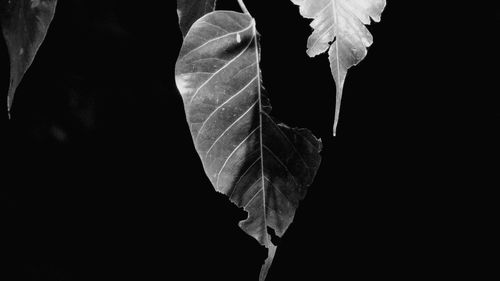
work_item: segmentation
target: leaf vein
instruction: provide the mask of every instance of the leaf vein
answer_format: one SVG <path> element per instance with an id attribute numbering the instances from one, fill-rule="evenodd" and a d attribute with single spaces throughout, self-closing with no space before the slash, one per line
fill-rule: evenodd
<path id="1" fill-rule="evenodd" d="M 232 198 L 232 196 L 234 193 L 239 183 L 242 179 L 248 172 L 252 168 L 253 168 L 256 163 L 260 160 L 260 156 L 258 157 L 257 157 L 255 161 L 245 170 L 245 172 L 240 175 L 237 181 L 234 185 L 234 187 L 229 196 L 229 198 Z"/>
<path id="2" fill-rule="evenodd" d="M 244 209 L 256 198 L 259 193 L 263 192 L 263 189 L 259 189 L 259 191 L 254 194 L 251 199 L 247 202 L 243 208 Z M 261 181 L 261 177 L 259 177 L 251 186 L 255 185 L 260 179 Z"/>
<path id="3" fill-rule="evenodd" d="M 215 72 L 201 85 L 198 88 L 191 98 L 189 102 L 189 104 L 191 104 L 195 96 L 197 95 L 201 88 L 202 88 L 222 70 L 224 69 L 233 62 L 238 59 L 241 55 L 247 51 L 250 45 L 251 40 L 242 51 L 232 59 L 229 61 L 223 66 Z"/>
<path id="4" fill-rule="evenodd" d="M 192 53 L 202 48 L 208 44 L 217 40 L 219 40 L 225 37 L 227 37 L 238 33 L 243 32 L 249 29 L 249 27 L 248 27 L 241 30 L 228 33 L 208 40 L 206 42 L 199 46 L 191 50 L 182 57 L 186 57 Z M 206 40 L 206 39 L 200 36 L 197 37 L 199 37 L 205 40 Z"/>
<path id="5" fill-rule="evenodd" d="M 260 126 L 257 126 L 255 129 L 250 132 L 248 136 L 239 143 L 228 156 L 223 164 L 220 169 L 217 175 L 216 186 L 215 184 L 217 191 L 219 188 L 219 180 L 220 174 L 225 167 L 228 161 L 232 156 L 239 148 L 243 143 L 247 141 L 250 137 Z"/>
<path id="6" fill-rule="evenodd" d="M 241 89 L 236 93 L 230 97 L 216 108 L 215 108 L 203 122 L 199 129 L 196 139 L 196 143 L 197 141 L 201 131 L 205 126 L 205 125 L 211 117 L 215 115 L 223 106 L 229 102 L 234 98 L 242 93 L 255 81 L 256 77 L 255 77 Z M 255 103 L 250 106 L 251 108 Z M 232 125 L 231 123 L 231 127 L 234 123 L 234 121 Z M 245 111 L 244 115 L 246 113 Z M 237 121 L 239 119 L 238 117 Z"/>
<path id="7" fill-rule="evenodd" d="M 221 30 L 225 32 L 225 33 L 229 33 L 231 32 L 217 25 L 215 25 L 209 22 L 205 21 L 200 21 L 200 23 L 204 23 L 208 25 L 212 26 Z"/>
<path id="8" fill-rule="evenodd" d="M 240 120 L 249 112 L 250 112 L 253 107 L 257 104 L 257 101 L 256 101 L 238 118 L 227 127 L 216 139 L 209 148 L 206 153 L 205 156 L 206 157 L 210 151 L 215 145 L 224 135 L 226 133 Z M 196 141 L 197 142 L 198 137 L 200 133 L 201 129 L 200 129 L 197 136 Z"/>
<path id="9" fill-rule="evenodd" d="M 289 197 L 284 194 L 279 188 L 275 186 L 269 178 L 265 177 L 265 180 L 267 180 L 273 188 L 277 190 L 280 194 L 282 194 L 285 199 L 291 203 L 293 202 L 289 199 Z"/>
<path id="10" fill-rule="evenodd" d="M 280 160 L 278 156 L 273 153 L 266 145 L 263 145 L 263 148 L 267 150 L 279 163 L 280 164 L 285 168 L 290 175 L 292 175 L 292 177 L 295 183 L 299 186 L 301 185 L 297 182 L 297 181 L 295 176 L 284 163 Z"/>

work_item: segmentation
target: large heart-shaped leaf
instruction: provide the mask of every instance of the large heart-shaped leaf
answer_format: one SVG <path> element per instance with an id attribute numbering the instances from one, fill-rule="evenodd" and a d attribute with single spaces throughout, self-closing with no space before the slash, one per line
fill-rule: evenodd
<path id="1" fill-rule="evenodd" d="M 194 22 L 206 14 L 211 12 L 215 10 L 216 0 L 177 0 L 177 12 L 179 20 L 179 24 L 183 37 L 185 37 L 189 29 Z"/>
<path id="2" fill-rule="evenodd" d="M 346 75 L 349 68 L 358 63 L 366 56 L 367 49 L 373 42 L 372 36 L 365 26 L 370 23 L 370 17 L 377 22 L 380 21 L 381 14 L 386 4 L 386 0 L 290 0 L 295 4 L 300 6 L 300 13 L 303 17 L 313 19 L 311 26 L 314 30 L 308 39 L 307 44 L 307 53 L 311 58 L 329 50 L 329 60 L 332 74 L 336 84 L 336 101 L 333 134 L 335 135 L 338 122 L 343 87 Z"/>
<path id="3" fill-rule="evenodd" d="M 216 190 L 227 195 L 231 201 L 248 212 L 248 218 L 240 223 L 240 227 L 260 243 L 269 249 L 269 255 L 261 271 L 260 279 L 264 279 L 274 256 L 275 246 L 271 242 L 266 228 L 271 228 L 281 237 L 292 221 L 299 202 L 305 195 L 306 189 L 312 182 L 320 163 L 321 140 L 316 139 L 308 129 L 291 128 L 274 120 L 270 115 L 271 107 L 267 98 L 262 91 L 259 64 L 259 47 L 256 35 L 255 21 L 247 14 L 227 11 L 216 11 L 206 15 L 195 22 L 185 37 L 176 66 L 175 74 L 177 86 L 183 98 L 186 115 L 194 143 L 206 173 Z"/>
<path id="4" fill-rule="evenodd" d="M 2 9 L 0 14 L 3 33 L 9 53 L 10 59 L 10 81 L 7 104 L 9 112 L 16 89 L 32 62 L 38 50 L 44 39 L 55 12 L 57 0 L 9 0 L 2 3 Z"/>

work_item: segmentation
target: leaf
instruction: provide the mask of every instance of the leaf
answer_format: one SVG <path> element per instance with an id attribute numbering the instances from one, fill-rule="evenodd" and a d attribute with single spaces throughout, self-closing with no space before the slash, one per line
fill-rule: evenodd
<path id="1" fill-rule="evenodd" d="M 215 10 L 216 0 L 177 0 L 177 12 L 179 20 L 179 24 L 183 37 L 185 37 L 189 29 L 194 22 L 206 14 L 211 12 Z"/>
<path id="2" fill-rule="evenodd" d="M 280 238 L 292 221 L 299 202 L 305 195 L 306 189 L 312 182 L 320 163 L 321 141 L 315 138 L 309 130 L 293 128 L 276 122 L 270 115 L 271 107 L 268 99 L 262 91 L 259 64 L 259 49 L 256 33 L 255 22 L 249 15 L 230 11 L 217 11 L 206 15 L 195 22 L 184 39 L 175 70 L 176 84 L 183 99 L 187 119 L 195 147 L 199 155 L 206 173 L 216 190 L 227 195 L 233 203 L 247 211 L 249 216 L 239 224 L 241 228 L 269 250 L 269 255 L 261 271 L 260 280 L 264 280 L 274 255 L 275 247 L 270 240 L 267 228 L 272 228 Z"/>
<path id="3" fill-rule="evenodd" d="M 10 80 L 7 104 L 9 112 L 12 104 L 15 92 L 25 73 L 32 63 L 36 54 L 44 39 L 55 12 L 57 0 L 12 0 L 8 1 L 3 1 L 2 5 L 1 21 L 3 33 L 9 53 L 10 59 Z"/>
<path id="4" fill-rule="evenodd" d="M 333 134 L 335 137 L 339 114 L 343 87 L 347 71 L 350 67 L 359 63 L 367 55 L 367 49 L 373 42 L 372 36 L 365 26 L 370 24 L 370 16 L 376 23 L 380 21 L 381 14 L 386 4 L 386 0 L 290 0 L 295 4 L 300 6 L 300 14 L 305 18 L 315 19 L 311 22 L 311 26 L 314 30 L 308 39 L 307 44 L 307 53 L 311 58 L 328 50 L 331 70 L 336 86 L 336 102 Z"/>

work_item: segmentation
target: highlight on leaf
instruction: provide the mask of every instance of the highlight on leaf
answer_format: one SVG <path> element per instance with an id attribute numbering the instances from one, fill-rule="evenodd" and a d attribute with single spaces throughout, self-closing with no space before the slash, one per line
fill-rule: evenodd
<path id="1" fill-rule="evenodd" d="M 300 7 L 300 14 L 305 18 L 313 19 L 310 25 L 314 29 L 307 41 L 307 54 L 311 57 L 321 54 L 328 51 L 331 71 L 336 85 L 336 101 L 333 132 L 335 137 L 339 116 L 341 100 L 345 78 L 347 74 L 348 69 L 363 60 L 367 53 L 367 49 L 373 42 L 373 38 L 371 34 L 364 25 L 370 24 L 370 18 L 376 22 L 380 22 L 381 14 L 386 4 L 386 0 L 290 0 Z"/>
<path id="2" fill-rule="evenodd" d="M 207 175 L 216 191 L 223 193 L 236 205 L 248 212 L 248 218 L 239 224 L 242 229 L 268 249 L 268 256 L 261 270 L 260 280 L 264 280 L 274 257 L 276 246 L 272 243 L 267 229 L 272 228 L 278 236 L 282 236 L 292 222 L 300 200 L 305 196 L 306 188 L 312 183 L 321 161 L 320 152 L 323 144 L 309 130 L 289 127 L 276 121 L 271 115 L 271 106 L 261 86 L 261 76 L 259 64 L 260 52 L 257 36 L 255 21 L 250 15 L 229 11 L 215 11 L 202 17 L 195 22 L 186 35 L 176 64 L 175 73 L 176 84 L 183 100 L 187 120 L 193 141 Z"/>

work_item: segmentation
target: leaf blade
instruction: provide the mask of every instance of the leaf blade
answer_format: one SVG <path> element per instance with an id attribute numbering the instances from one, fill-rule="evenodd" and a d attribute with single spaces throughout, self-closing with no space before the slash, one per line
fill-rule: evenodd
<path id="1" fill-rule="evenodd" d="M 1 16 L 2 30 L 9 53 L 10 61 L 10 81 L 7 101 L 8 111 L 10 112 L 15 92 L 24 75 L 31 65 L 37 52 L 44 40 L 51 22 L 54 16 L 57 0 L 20 0 L 16 1 L 4 1 L 3 5 L 3 10 Z"/>
<path id="2" fill-rule="evenodd" d="M 176 84 L 183 99 L 187 121 L 190 127 L 192 138 L 206 173 L 216 190 L 227 195 L 232 202 L 249 213 L 247 219 L 239 223 L 240 227 L 262 245 L 269 249 L 269 254 L 261 271 L 260 278 L 264 279 L 272 262 L 275 250 L 267 232 L 267 227 L 273 228 L 278 236 L 282 236 L 292 221 L 299 202 L 305 195 L 306 189 L 312 182 L 320 163 L 321 141 L 315 138 L 308 130 L 291 128 L 283 124 L 279 124 L 270 116 L 271 108 L 268 98 L 262 93 L 259 63 L 259 48 L 254 20 L 248 15 L 234 12 L 216 11 L 204 16 L 194 23 L 185 38 L 176 67 Z"/>

